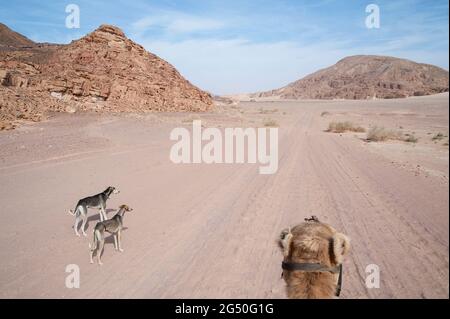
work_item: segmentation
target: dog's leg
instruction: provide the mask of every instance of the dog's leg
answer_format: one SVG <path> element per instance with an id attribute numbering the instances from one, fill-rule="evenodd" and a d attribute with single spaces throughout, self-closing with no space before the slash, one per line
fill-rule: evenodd
<path id="1" fill-rule="evenodd" d="M 103 237 L 99 239 L 99 247 L 97 251 L 97 255 L 98 263 L 100 265 L 104 264 L 101 261 L 101 256 L 103 252 L 104 248 L 104 243 L 105 241 Z"/>
<path id="2" fill-rule="evenodd" d="M 101 208 L 99 208 L 99 211 L 100 221 L 104 221 L 104 219 Z"/>
<path id="3" fill-rule="evenodd" d="M 114 244 L 115 250 L 118 250 L 118 239 L 117 235 L 118 237 L 117 233 L 115 234 L 113 234 L 114 240 Z"/>
<path id="4" fill-rule="evenodd" d="M 99 235 L 98 231 L 94 228 L 93 235 L 93 239 L 92 244 L 89 244 L 90 250 L 90 262 L 91 264 L 94 263 L 93 258 L 94 253 L 97 252 L 98 254 L 98 243 Z"/>
<path id="5" fill-rule="evenodd" d="M 102 216 L 103 218 L 103 220 L 107 220 L 108 219 L 106 213 L 106 209 L 105 205 L 101 205 L 100 214 L 104 216 Z"/>
<path id="6" fill-rule="evenodd" d="M 117 234 L 118 240 L 118 248 L 120 252 L 123 252 L 124 251 L 121 246 L 121 231 L 119 230 Z"/>
<path id="7" fill-rule="evenodd" d="M 85 231 L 85 227 L 87 220 L 87 214 L 82 217 L 82 221 L 81 230 L 84 236 L 86 237 L 87 235 Z"/>
<path id="8" fill-rule="evenodd" d="M 90 252 L 90 263 L 93 264 L 94 263 L 93 258 L 93 254 L 94 256 L 95 249 L 91 249 Z"/>
<path id="9" fill-rule="evenodd" d="M 93 256 L 97 249 L 97 246 L 96 248 L 92 247 L 90 250 L 90 263 L 92 264 L 94 263 L 93 258 Z M 95 237 L 95 234 L 94 235 Z"/>
<path id="10" fill-rule="evenodd" d="M 77 210 L 75 213 L 76 214 L 74 226 L 73 226 L 76 236 L 80 236 L 80 234 L 78 232 L 78 225 L 80 220 L 80 216 L 78 212 L 78 207 Z"/>

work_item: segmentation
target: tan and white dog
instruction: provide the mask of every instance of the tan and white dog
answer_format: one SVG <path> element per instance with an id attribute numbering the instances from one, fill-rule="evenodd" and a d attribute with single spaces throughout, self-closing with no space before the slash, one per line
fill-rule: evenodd
<path id="1" fill-rule="evenodd" d="M 125 212 L 130 212 L 134 210 L 126 205 L 121 205 L 118 212 L 111 219 L 102 221 L 97 223 L 93 231 L 93 239 L 92 244 L 89 244 L 90 250 L 90 262 L 93 263 L 93 256 L 96 251 L 97 255 L 97 258 L 100 265 L 102 264 L 101 260 L 101 256 L 103 252 L 105 239 L 105 231 L 114 235 L 114 241 L 115 249 L 121 252 L 123 252 L 121 245 L 121 232 L 123 228 L 123 220 Z"/>

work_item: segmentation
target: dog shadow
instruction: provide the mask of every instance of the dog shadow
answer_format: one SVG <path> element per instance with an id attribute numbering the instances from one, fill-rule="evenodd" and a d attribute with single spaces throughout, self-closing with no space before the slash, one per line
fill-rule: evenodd
<path id="1" fill-rule="evenodd" d="M 105 245 L 108 244 L 114 244 L 114 236 L 115 235 L 111 234 L 107 237 L 105 237 Z M 123 231 L 127 230 L 129 228 L 127 227 L 123 227 L 122 230 Z"/>
<path id="2" fill-rule="evenodd" d="M 92 215 L 87 218 L 86 225 L 86 229 L 88 229 L 91 222 L 95 222 L 95 224 L 100 221 L 100 215 L 99 211 L 94 211 Z M 106 214 L 109 215 L 107 214 L 111 212 L 115 212 L 118 210 L 112 209 L 106 209 Z"/>
<path id="3" fill-rule="evenodd" d="M 114 246 L 114 235 L 112 234 L 108 235 L 110 236 L 105 237 L 105 246 L 102 252 L 98 251 L 95 252 L 93 256 L 95 256 L 99 253 L 101 254 L 100 258 L 101 256 L 102 258 L 105 252 L 106 245 L 110 244 Z M 127 230 L 129 228 L 127 227 L 123 227 L 122 230 L 123 231 Z M 115 247 L 114 248 L 115 250 Z"/>
<path id="4" fill-rule="evenodd" d="M 100 221 L 100 215 L 98 211 L 86 218 L 85 232 L 86 231 L 91 228 L 89 226 L 91 222 L 93 222 L 95 227 L 95 225 Z M 110 236 L 105 237 L 105 244 L 109 244 L 114 243 L 114 239 L 113 234 L 108 235 Z M 112 212 L 116 212 L 119 210 L 111 209 L 106 209 L 106 213 L 108 216 L 108 213 Z M 78 226 L 78 230 L 81 231 L 82 226 L 82 222 L 79 222 Z M 124 231 L 128 229 L 128 227 L 124 227 L 123 226 L 122 231 Z"/>

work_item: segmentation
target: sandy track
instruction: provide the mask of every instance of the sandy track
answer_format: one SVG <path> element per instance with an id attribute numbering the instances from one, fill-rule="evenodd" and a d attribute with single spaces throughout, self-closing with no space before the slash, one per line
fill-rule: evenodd
<path id="1" fill-rule="evenodd" d="M 74 148 L 39 154 L 39 141 L 27 144 L 33 134 L 1 133 L 0 141 L 4 146 L 10 137 L 14 145 L 23 143 L 35 156 L 21 156 L 3 153 L 0 172 L 3 230 L 0 234 L 0 297 L 137 297 L 164 298 L 169 297 L 284 298 L 280 267 L 281 257 L 275 242 L 281 229 L 294 224 L 313 214 L 351 236 L 353 249 L 344 264 L 343 298 L 448 298 L 448 239 L 449 235 L 448 196 L 448 179 L 415 174 L 399 167 L 381 154 L 368 150 L 368 145 L 355 138 L 348 138 L 323 132 L 322 108 L 312 105 L 302 108 L 280 105 L 290 113 L 280 126 L 280 160 L 277 175 L 259 175 L 256 165 L 174 165 L 169 160 L 169 130 L 176 125 L 165 123 L 150 124 L 134 118 L 114 118 L 110 120 L 68 120 L 64 118 L 33 126 L 32 131 L 44 127 L 43 139 L 56 136 L 64 128 L 64 141 L 55 138 L 55 145 L 72 143 Z M 96 192 L 110 184 L 120 187 L 122 193 L 107 202 L 110 209 L 127 202 L 135 211 L 125 218 L 126 231 L 123 236 L 124 253 L 114 252 L 112 240 L 107 240 L 102 267 L 88 264 L 88 239 L 75 237 L 71 228 L 74 218 L 65 212 L 81 197 Z M 72 263 L 79 265 L 81 270 L 81 289 L 65 288 L 65 266 Z M 381 289 L 365 288 L 365 266 L 376 263 L 381 269 Z M 91 231 L 98 217 L 91 212 L 88 233 L 91 241 Z"/>

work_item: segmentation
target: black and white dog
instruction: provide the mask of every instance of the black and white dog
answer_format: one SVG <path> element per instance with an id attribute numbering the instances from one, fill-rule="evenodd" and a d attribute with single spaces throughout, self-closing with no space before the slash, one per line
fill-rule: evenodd
<path id="1" fill-rule="evenodd" d="M 84 228 L 87 221 L 88 208 L 99 208 L 100 220 L 102 221 L 107 220 L 106 209 L 106 202 L 111 194 L 117 194 L 120 192 L 114 187 L 110 186 L 104 191 L 96 195 L 84 198 L 79 200 L 76 206 L 74 211 L 70 210 L 69 211 L 70 214 L 76 216 L 75 219 L 74 229 L 76 236 L 81 236 L 78 232 L 78 225 L 80 220 L 82 220 L 81 230 L 84 236 L 88 236 L 87 235 Z"/>

